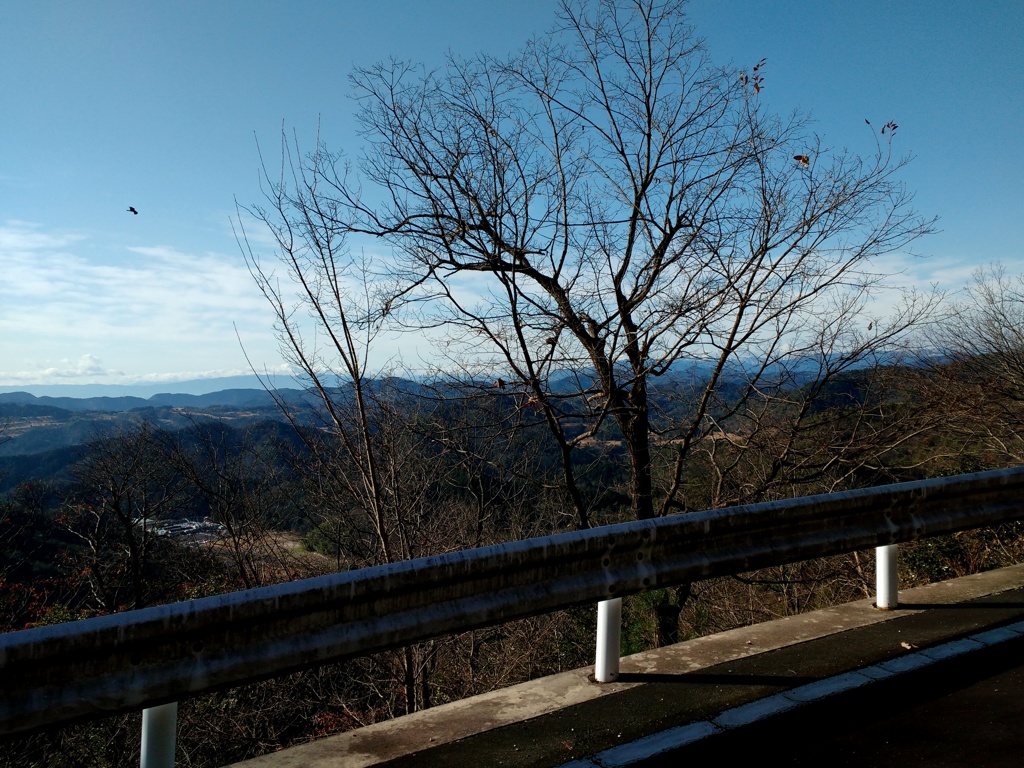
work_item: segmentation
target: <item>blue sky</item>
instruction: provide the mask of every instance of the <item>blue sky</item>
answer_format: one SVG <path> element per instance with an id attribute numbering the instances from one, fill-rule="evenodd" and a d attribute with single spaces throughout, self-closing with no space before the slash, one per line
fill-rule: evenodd
<path id="1" fill-rule="evenodd" d="M 41 1 L 0 5 L 0 373 L 0 391 L 44 384 L 162 382 L 246 373 L 250 362 L 258 369 L 281 369 L 269 310 L 249 276 L 229 225 L 235 204 L 259 201 L 257 138 L 273 160 L 282 124 L 308 142 L 319 124 L 329 146 L 358 153 L 347 80 L 350 68 L 393 56 L 435 66 L 447 52 L 505 54 L 552 24 L 554 5 L 546 0 L 463 0 L 277 3 L 260 0 L 77 3 Z M 1012 273 L 1024 272 L 1021 245 L 1024 240 L 1024 2 L 858 1 L 693 0 L 689 15 L 717 62 L 748 65 L 766 57 L 764 100 L 783 115 L 795 109 L 811 113 L 826 144 L 869 153 L 875 140 L 865 123 L 897 122 L 896 147 L 916 157 L 903 176 L 922 214 L 938 216 L 940 232 L 917 244 L 921 259 L 901 258 L 887 268 L 906 270 L 905 283 L 955 290 L 977 265 L 1000 261 Z"/>

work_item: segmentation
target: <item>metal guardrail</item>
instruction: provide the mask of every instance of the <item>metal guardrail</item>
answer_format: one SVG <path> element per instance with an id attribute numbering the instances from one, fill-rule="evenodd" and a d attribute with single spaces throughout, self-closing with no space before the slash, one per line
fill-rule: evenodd
<path id="1" fill-rule="evenodd" d="M 171 702 L 186 697 L 470 629 L 675 584 L 1005 522 L 1024 516 L 1024 467 L 661 518 L 509 543 L 57 625 L 0 635 L 0 734 L 13 734 Z"/>

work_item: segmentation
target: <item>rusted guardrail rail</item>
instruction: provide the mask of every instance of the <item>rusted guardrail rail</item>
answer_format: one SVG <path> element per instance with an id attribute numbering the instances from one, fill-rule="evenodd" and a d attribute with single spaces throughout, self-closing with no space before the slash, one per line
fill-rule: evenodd
<path id="1" fill-rule="evenodd" d="M 1024 516 L 1024 467 L 641 521 L 475 549 L 74 622 L 0 635 L 0 735 L 23 732 L 174 702 L 182 698 L 466 630 L 675 584 L 1006 522 Z"/>

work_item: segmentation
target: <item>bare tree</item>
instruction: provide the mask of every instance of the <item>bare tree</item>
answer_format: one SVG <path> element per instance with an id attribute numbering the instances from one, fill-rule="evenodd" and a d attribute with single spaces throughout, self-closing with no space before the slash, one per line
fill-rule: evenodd
<path id="1" fill-rule="evenodd" d="M 184 501 L 182 478 L 171 464 L 152 425 L 144 421 L 137 428 L 99 437 L 87 443 L 72 470 L 74 481 L 71 497 L 66 504 L 62 519 L 66 528 L 83 543 L 84 570 L 97 607 L 108 611 L 143 607 L 164 597 L 159 587 L 149 580 L 154 574 L 151 568 L 161 546 L 152 529 L 153 521 L 176 512 Z"/>
<path id="2" fill-rule="evenodd" d="M 171 461 L 195 496 L 198 503 L 211 518 L 222 526 L 222 535 L 212 543 L 212 549 L 221 554 L 231 563 L 233 573 L 246 589 L 288 579 L 301 570 L 281 535 L 294 521 L 288 518 L 297 514 L 294 483 L 285 470 L 281 447 L 265 427 L 258 425 L 236 430 L 213 420 L 194 420 L 188 429 L 165 436 L 166 448 Z"/>
<path id="3" fill-rule="evenodd" d="M 403 383 L 372 363 L 371 354 L 398 291 L 387 290 L 387 281 L 372 272 L 369 262 L 349 249 L 346 239 L 350 229 L 343 206 L 327 198 L 316 174 L 311 174 L 286 141 L 281 175 L 272 178 L 264 164 L 265 203 L 239 211 L 239 240 L 255 280 L 274 310 L 281 347 L 311 395 L 306 403 L 292 403 L 279 396 L 277 402 L 303 442 L 308 459 L 304 488 L 308 507 L 316 511 L 312 522 L 319 537 L 330 540 L 337 569 L 392 562 L 448 549 L 465 537 L 451 534 L 452 523 L 460 519 L 437 502 L 434 493 L 451 469 L 443 441 L 434 441 L 412 427 L 419 418 L 416 398 L 403 390 Z M 406 712 L 430 704 L 428 679 L 433 665 L 434 644 L 406 648 L 394 656 L 396 677 L 401 681 Z M 247 215 L 261 221 L 272 234 L 273 260 L 264 260 L 244 229 Z M 274 269 L 284 267 L 287 278 L 283 287 Z"/>
<path id="4" fill-rule="evenodd" d="M 994 265 L 976 272 L 962 299 L 955 304 L 947 321 L 937 325 L 931 341 L 942 355 L 930 371 L 934 379 L 930 392 L 936 407 L 946 414 L 952 430 L 971 445 L 982 448 L 991 457 L 982 464 L 1016 465 L 1024 462 L 1024 276 L 1010 277 L 1002 266 Z"/>
<path id="5" fill-rule="evenodd" d="M 928 310 L 929 300 L 910 300 L 885 317 L 867 316 L 866 307 L 887 278 L 875 270 L 880 257 L 903 250 L 931 227 L 910 208 L 911 198 L 897 178 L 907 159 L 892 154 L 893 123 L 864 131 L 875 140 L 869 157 L 830 150 L 799 115 L 781 120 L 759 102 L 767 68 L 763 61 L 746 72 L 713 66 L 685 18 L 682 0 L 564 0 L 556 30 L 505 62 L 483 55 L 431 71 L 394 61 L 355 71 L 353 78 L 368 146 L 355 173 L 322 145 L 304 159 L 286 151 L 293 189 L 273 186 L 278 209 L 291 206 L 293 218 L 266 221 L 289 250 L 299 234 L 318 252 L 315 260 L 290 259 L 290 266 L 355 383 L 364 374 L 351 343 L 355 329 L 376 334 L 391 317 L 443 332 L 450 366 L 502 382 L 552 435 L 560 451 L 565 488 L 581 528 L 590 525 L 590 502 L 580 488 L 575 451 L 587 441 L 611 433 L 621 440 L 628 462 L 631 514 L 641 519 L 688 507 L 686 470 L 707 441 L 736 430 L 738 421 L 757 420 L 796 387 L 808 360 L 829 378 L 884 356 Z M 337 245 L 345 235 L 377 236 L 390 245 L 398 279 L 357 317 L 339 309 L 345 269 Z M 650 394 L 654 380 L 695 371 L 692 399 L 669 419 L 655 419 Z M 656 489 L 652 445 L 658 439 L 672 446 L 671 466 Z M 787 416 L 799 425 L 813 410 L 806 400 Z M 378 482 L 367 466 L 367 499 L 378 499 Z M 301 368 L 312 371 L 318 362 L 302 352 Z M 784 447 L 777 471 L 788 468 Z M 291 310 L 279 303 L 279 321 Z"/>
<path id="6" fill-rule="evenodd" d="M 281 348 L 317 401 L 315 408 L 302 410 L 278 398 L 278 405 L 304 437 L 326 481 L 334 480 L 368 516 L 383 563 L 401 559 L 396 550 L 389 506 L 375 434 L 375 403 L 371 389 L 375 371 L 370 369 L 369 355 L 373 341 L 380 332 L 385 312 L 378 308 L 366 262 L 354 257 L 346 244 L 347 228 L 343 210 L 324 195 L 316 180 L 303 175 L 301 166 L 283 164 L 278 178 L 271 177 L 264 166 L 266 204 L 240 210 L 238 238 L 254 279 L 274 309 Z M 244 213 L 250 214 L 271 230 L 276 259 L 268 265 L 253 248 L 245 230 Z M 283 265 L 295 293 L 283 290 L 274 267 Z M 327 429 L 338 442 L 327 444 L 317 438 L 315 428 Z M 313 414 L 323 422 L 319 424 L 301 424 Z M 286 145 L 283 155 L 290 159 L 290 148 Z"/>

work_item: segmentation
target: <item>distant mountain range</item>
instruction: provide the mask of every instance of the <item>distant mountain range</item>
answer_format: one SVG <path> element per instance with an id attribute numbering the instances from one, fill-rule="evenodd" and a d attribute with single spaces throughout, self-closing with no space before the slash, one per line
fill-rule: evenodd
<path id="1" fill-rule="evenodd" d="M 84 399 L 100 397 L 116 398 L 121 397 L 133 397 L 146 399 L 156 395 L 168 393 L 202 395 L 228 390 L 245 389 L 264 389 L 264 381 L 272 387 L 289 388 L 297 385 L 290 376 L 260 377 L 253 375 L 234 376 L 170 382 L 123 384 L 54 384 L 0 386 L 0 395 L 18 392 L 27 393 L 40 397 L 64 397 Z"/>
<path id="2" fill-rule="evenodd" d="M 202 394 L 172 393 L 159 393 L 146 398 L 134 396 L 94 396 L 90 397 L 50 396 L 37 396 L 24 391 L 0 393 L 0 415 L 14 415 L 13 410 L 3 406 L 36 406 L 53 408 L 77 413 L 93 411 L 108 412 L 123 412 L 144 408 L 162 407 L 187 408 L 206 408 L 220 406 L 239 407 L 274 407 L 274 400 L 270 393 L 262 389 L 229 389 Z M 301 396 L 301 389 L 279 390 L 283 396 Z"/>

